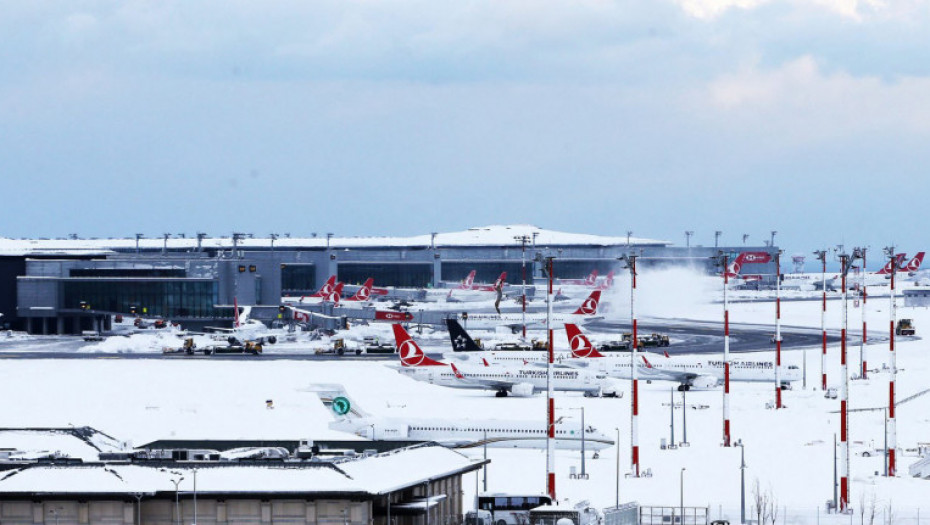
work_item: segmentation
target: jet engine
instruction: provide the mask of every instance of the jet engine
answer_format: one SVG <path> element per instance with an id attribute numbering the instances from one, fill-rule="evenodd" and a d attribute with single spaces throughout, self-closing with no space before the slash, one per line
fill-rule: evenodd
<path id="1" fill-rule="evenodd" d="M 512 386 L 510 392 L 511 395 L 517 397 L 530 397 L 534 395 L 534 388 L 532 384 L 528 383 L 520 383 Z"/>

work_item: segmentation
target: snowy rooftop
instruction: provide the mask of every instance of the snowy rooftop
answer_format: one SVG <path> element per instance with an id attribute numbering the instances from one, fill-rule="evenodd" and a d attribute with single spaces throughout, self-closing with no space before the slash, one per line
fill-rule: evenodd
<path id="1" fill-rule="evenodd" d="M 307 493 L 314 492 L 382 494 L 437 478 L 470 470 L 480 464 L 481 460 L 472 460 L 454 451 L 435 445 L 402 449 L 369 457 L 357 458 L 331 463 L 275 464 L 268 466 L 227 463 L 190 465 L 197 467 L 197 493 Z M 193 471 L 184 464 L 163 468 L 131 464 L 61 466 L 39 465 L 0 474 L 0 493 L 110 494 L 172 492 L 179 472 L 184 478 L 180 485 L 181 493 L 192 490 Z"/>
<path id="2" fill-rule="evenodd" d="M 440 247 L 469 246 L 517 246 L 516 237 L 536 235 L 536 245 L 551 246 L 591 245 L 598 246 L 624 245 L 628 243 L 639 245 L 667 245 L 671 242 L 644 238 L 620 236 L 616 237 L 563 232 L 543 229 L 532 225 L 494 225 L 483 227 L 477 227 L 458 232 L 436 233 L 435 245 Z M 136 248 L 136 238 L 114 239 L 16 239 L 0 238 L 0 255 L 56 255 L 65 256 L 101 254 L 111 250 L 130 250 Z M 333 248 L 368 248 L 383 247 L 430 246 L 433 240 L 431 234 L 408 237 L 331 237 L 328 245 Z M 327 240 L 324 235 L 315 237 L 280 237 L 274 240 L 274 246 L 282 248 L 326 248 Z M 174 250 L 195 249 L 198 242 L 196 238 L 167 238 L 167 247 Z M 269 237 L 255 238 L 245 238 L 239 240 L 238 245 L 243 248 L 269 248 L 272 242 Z M 202 240 L 203 248 L 228 248 L 232 246 L 232 239 L 228 237 L 209 237 Z M 161 237 L 139 239 L 139 247 L 146 250 L 162 249 L 166 241 Z"/>

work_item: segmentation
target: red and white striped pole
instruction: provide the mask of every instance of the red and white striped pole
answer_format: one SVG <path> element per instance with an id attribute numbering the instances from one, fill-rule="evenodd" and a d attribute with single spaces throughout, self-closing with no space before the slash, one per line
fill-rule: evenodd
<path id="1" fill-rule="evenodd" d="M 849 257 L 846 253 L 840 255 L 842 275 L 841 280 L 843 309 L 841 335 L 841 372 L 840 421 L 840 484 L 839 509 L 841 513 L 847 511 L 849 503 L 849 458 L 848 435 L 848 405 L 849 385 L 847 363 L 847 333 L 848 319 L 847 288 L 847 276 Z"/>
<path id="2" fill-rule="evenodd" d="M 827 353 L 827 334 L 825 326 L 825 316 L 827 304 L 826 283 L 826 250 L 815 252 L 822 264 L 822 303 L 821 316 L 822 338 L 822 350 L 820 367 L 822 380 L 822 390 L 826 391 L 827 387 L 826 357 Z"/>
<path id="3" fill-rule="evenodd" d="M 779 409 L 783 408 L 782 401 L 782 393 L 780 376 L 781 360 L 781 334 L 780 330 L 781 326 L 780 297 L 780 250 L 775 254 L 776 280 L 776 334 L 775 332 L 776 346 L 775 379 L 776 401 L 775 408 Z"/>
<path id="4" fill-rule="evenodd" d="M 897 374 L 895 345 L 896 327 L 896 276 L 897 270 L 896 257 L 893 247 L 889 250 L 892 271 L 891 275 L 890 298 L 891 303 L 890 314 L 891 315 L 889 341 L 891 376 L 889 387 L 889 404 L 887 428 L 887 469 L 886 476 L 891 477 L 895 476 L 896 470 L 896 423 L 895 408 L 896 372 Z"/>
<path id="5" fill-rule="evenodd" d="M 628 257 L 631 276 L 631 321 L 632 331 L 631 354 L 631 395 L 631 452 L 632 474 L 635 478 L 640 476 L 640 471 L 638 429 L 638 375 L 637 371 L 638 365 L 638 340 L 637 319 L 635 313 L 635 293 L 637 285 L 636 264 L 636 256 L 632 255 Z"/>
<path id="6" fill-rule="evenodd" d="M 547 322 L 548 342 L 547 377 L 547 492 L 552 501 L 556 501 L 555 466 L 555 418 L 553 373 L 554 351 L 552 322 L 553 302 L 553 257 L 548 257 L 548 264 Z"/>
<path id="7" fill-rule="evenodd" d="M 866 351 L 867 339 L 867 323 L 866 319 L 867 293 L 866 264 L 866 248 L 861 248 L 862 261 L 860 268 L 860 276 L 862 300 L 861 301 L 862 333 L 862 337 L 860 349 L 860 354 L 861 368 L 860 375 L 863 380 L 868 378 L 868 371 Z"/>
<path id="8" fill-rule="evenodd" d="M 729 408 L 730 378 L 729 342 L 729 319 L 727 289 L 728 283 L 728 259 L 727 255 L 723 255 L 723 278 L 724 322 L 724 382 L 723 405 L 723 446 L 729 447 L 731 443 L 731 430 Z"/>

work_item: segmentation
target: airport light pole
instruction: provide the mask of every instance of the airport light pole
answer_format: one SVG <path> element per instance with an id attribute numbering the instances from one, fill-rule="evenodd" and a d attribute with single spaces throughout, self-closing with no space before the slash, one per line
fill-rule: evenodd
<path id="1" fill-rule="evenodd" d="M 749 237 L 749 234 L 743 234 L 742 237 L 743 245 L 747 245 L 746 244 Z"/>
<path id="2" fill-rule="evenodd" d="M 728 256 L 725 254 L 720 254 L 720 259 L 723 277 L 724 328 L 724 380 L 723 403 L 723 446 L 729 447 L 731 442 L 730 437 L 731 433 L 729 409 L 730 378 L 729 337 L 729 319 L 727 290 L 728 284 Z"/>
<path id="3" fill-rule="evenodd" d="M 198 252 L 202 252 L 202 243 L 203 239 L 207 236 L 207 234 L 203 232 L 199 232 L 196 234 L 197 242 L 197 250 Z"/>
<path id="4" fill-rule="evenodd" d="M 197 468 L 192 468 L 193 476 L 193 521 L 192 525 L 196 525 L 198 516 L 197 511 Z"/>
<path id="5" fill-rule="evenodd" d="M 140 253 L 140 249 L 139 242 L 144 236 L 144 234 L 140 233 L 136 233 L 135 236 L 135 243 L 136 253 L 138 254 Z"/>
<path id="6" fill-rule="evenodd" d="M 515 236 L 514 239 L 521 243 L 522 283 L 522 297 L 521 301 L 522 305 L 522 336 L 525 341 L 526 335 L 526 320 L 525 316 L 526 312 L 526 246 L 531 240 L 530 235 L 522 235 L 520 236 Z"/>
<path id="7" fill-rule="evenodd" d="M 162 255 L 165 256 L 167 255 L 167 240 L 171 237 L 171 233 L 164 233 L 163 236 L 163 250 Z"/>
<path id="8" fill-rule="evenodd" d="M 777 231 L 773 230 L 770 233 L 770 246 L 773 247 L 775 246 L 774 242 Z"/>
<path id="9" fill-rule="evenodd" d="M 887 417 L 886 446 L 887 467 L 886 472 L 886 477 L 894 477 L 896 473 L 896 417 L 895 413 L 896 395 L 896 376 L 897 372 L 895 344 L 896 330 L 896 275 L 898 268 L 894 245 L 885 248 L 885 253 L 889 258 L 891 271 L 890 294 L 890 320 L 889 343 L 891 378 L 889 385 L 889 397 Z"/>
<path id="10" fill-rule="evenodd" d="M 781 320 L 780 309 L 780 250 L 775 253 L 775 264 L 776 270 L 775 274 L 776 282 L 776 299 L 775 303 L 776 309 L 776 323 L 775 342 L 776 346 L 775 375 L 775 391 L 776 396 L 775 410 L 782 408 L 781 382 L 780 379 L 781 353 L 781 343 L 780 320 Z"/>
<path id="11" fill-rule="evenodd" d="M 861 257 L 858 247 L 851 256 L 845 253 L 840 254 L 842 273 L 841 279 L 843 299 L 843 308 L 841 336 L 841 374 L 840 419 L 840 453 L 843 457 L 840 467 L 840 498 L 839 507 L 841 512 L 846 512 L 849 507 L 849 499 L 850 493 L 849 480 L 850 460 L 848 434 L 848 417 L 849 385 L 847 345 L 848 319 L 848 301 L 847 278 L 852 262 Z"/>
<path id="12" fill-rule="evenodd" d="M 745 468 L 746 470 L 744 444 L 741 439 L 736 443 L 741 449 L 741 464 L 740 468 L 741 472 L 741 524 L 746 524 L 745 507 Z"/>
<path id="13" fill-rule="evenodd" d="M 278 240 L 279 235 L 275 233 L 270 233 L 269 238 L 270 236 L 270 248 L 273 253 L 274 251 L 274 243 L 277 238 Z"/>
<path id="14" fill-rule="evenodd" d="M 714 232 L 715 242 L 714 240 L 714 245 L 715 249 L 718 248 L 719 242 L 719 237 L 721 236 L 722 232 L 723 231 L 718 230 Z"/>
<path id="15" fill-rule="evenodd" d="M 866 247 L 860 248 L 862 260 L 860 267 L 861 301 L 862 338 L 860 345 L 860 376 L 863 380 L 868 379 L 868 370 L 866 353 L 867 337 L 867 326 L 866 317 L 867 295 L 866 264 Z"/>
<path id="16" fill-rule="evenodd" d="M 683 525 L 684 523 L 684 489 L 683 478 L 686 468 L 682 466 L 680 473 L 680 523 Z"/>
<path id="17" fill-rule="evenodd" d="M 615 495 L 616 499 L 615 506 L 619 509 L 620 489 L 620 449 L 619 445 L 620 435 L 620 431 L 619 427 L 615 427 L 617 437 L 615 442 L 616 452 L 615 489 Z"/>
<path id="18" fill-rule="evenodd" d="M 175 471 L 171 472 L 179 477 L 169 480 L 174 484 L 175 488 L 175 503 L 176 525 L 181 525 L 180 509 L 179 502 L 179 485 L 184 479 L 183 475 Z"/>
<path id="19" fill-rule="evenodd" d="M 546 257 L 548 278 L 547 313 L 548 356 L 547 361 L 547 493 L 552 500 L 556 502 L 555 467 L 555 434 L 553 369 L 554 363 L 554 350 L 552 316 L 553 308 L 553 256 Z"/>
<path id="20" fill-rule="evenodd" d="M 827 303 L 826 288 L 826 250 L 818 250 L 813 253 L 822 264 L 822 298 L 821 317 L 822 339 L 822 349 L 820 365 L 822 384 L 822 390 L 826 391 L 827 387 L 826 359 L 827 349 L 827 335 L 825 325 L 825 316 Z M 805 368 L 804 385 L 806 389 L 806 358 L 805 361 Z M 806 356 L 806 348 L 805 350 L 805 358 Z"/>
<path id="21" fill-rule="evenodd" d="M 686 241 L 686 248 L 690 248 L 690 240 L 694 233 L 694 231 L 685 231 Z"/>
<path id="22" fill-rule="evenodd" d="M 625 262 L 630 271 L 631 281 L 630 313 L 631 317 L 631 346 L 630 350 L 631 360 L 631 424 L 630 428 L 631 436 L 631 469 L 633 477 L 640 477 L 640 465 L 638 431 L 638 372 L 637 368 L 638 362 L 638 324 L 635 311 L 635 294 L 637 286 L 636 255 L 630 253 L 619 258 Z"/>
<path id="23" fill-rule="evenodd" d="M 581 468 L 580 479 L 588 479 L 588 476 L 586 472 L 585 455 L 586 450 L 585 447 L 585 410 L 583 406 L 579 407 L 572 407 L 568 409 L 573 410 L 580 410 L 581 414 Z"/>

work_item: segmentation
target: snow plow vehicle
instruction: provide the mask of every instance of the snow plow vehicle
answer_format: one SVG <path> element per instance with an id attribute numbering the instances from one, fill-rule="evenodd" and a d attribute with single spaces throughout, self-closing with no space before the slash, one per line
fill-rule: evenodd
<path id="1" fill-rule="evenodd" d="M 897 323 L 895 330 L 895 335 L 906 336 L 912 336 L 916 334 L 916 330 L 913 323 L 913 319 L 900 319 Z"/>

